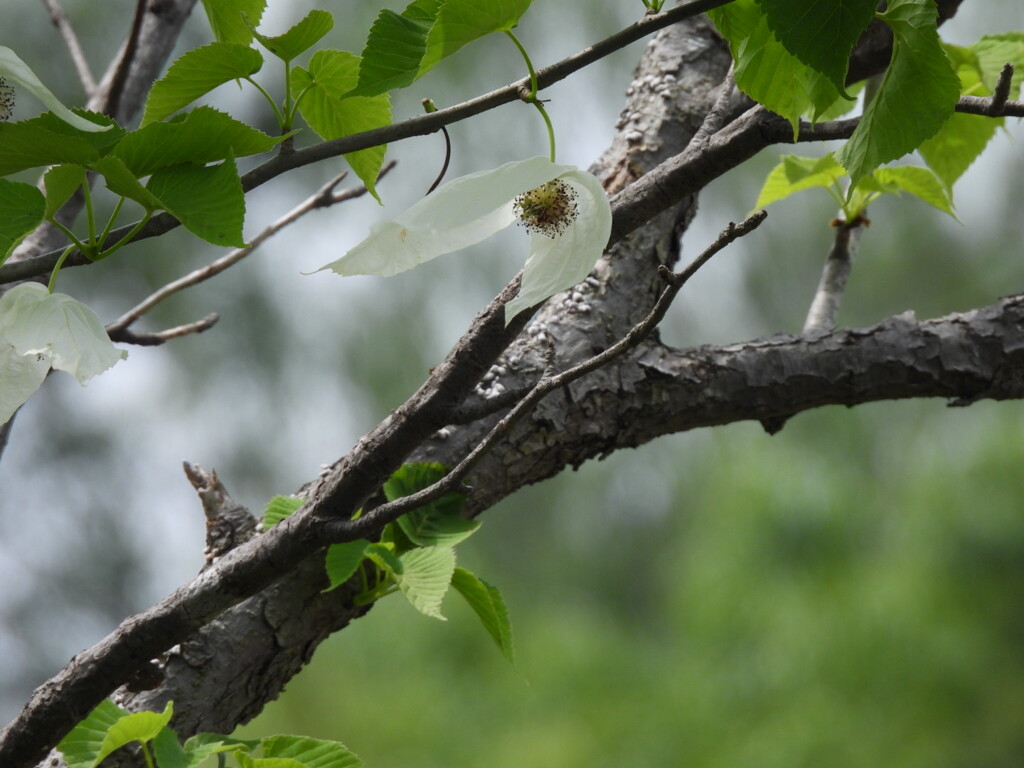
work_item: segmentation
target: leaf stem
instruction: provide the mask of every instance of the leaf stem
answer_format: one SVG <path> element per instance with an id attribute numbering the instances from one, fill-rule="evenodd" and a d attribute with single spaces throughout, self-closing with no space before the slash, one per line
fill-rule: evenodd
<path id="1" fill-rule="evenodd" d="M 243 78 L 255 87 L 264 97 L 270 105 L 274 112 L 282 132 L 289 130 L 286 126 L 286 120 L 285 116 L 272 97 L 261 85 L 250 77 Z"/>
<path id="2" fill-rule="evenodd" d="M 56 279 L 60 269 L 67 257 L 79 246 L 73 243 L 65 248 L 54 267 L 48 282 L 48 290 L 51 295 L 54 291 Z"/>
<path id="3" fill-rule="evenodd" d="M 556 154 L 554 128 L 541 100 L 536 96 L 539 90 L 537 75 L 530 58 L 525 48 L 511 30 L 505 30 L 505 34 L 511 39 L 521 54 L 528 69 L 530 81 L 530 90 L 528 94 L 522 97 L 524 101 L 534 105 L 540 113 L 545 123 L 549 139 L 549 154 L 551 162 L 555 162 Z"/>

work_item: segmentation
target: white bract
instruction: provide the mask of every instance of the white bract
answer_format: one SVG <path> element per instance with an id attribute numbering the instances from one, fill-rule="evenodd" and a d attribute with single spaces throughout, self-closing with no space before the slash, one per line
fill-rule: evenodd
<path id="1" fill-rule="evenodd" d="M 35 283 L 26 283 L 13 288 L 0 299 L 0 424 L 4 424 L 41 384 L 50 368 L 66 371 L 81 383 L 106 370 L 128 355 L 112 345 L 100 320 L 89 307 L 64 294 L 50 294 L 46 287 Z"/>
<path id="2" fill-rule="evenodd" d="M 323 267 L 342 275 L 395 275 L 441 255 L 470 246 L 519 220 L 530 233 L 530 247 L 518 296 L 506 305 L 506 323 L 525 309 L 582 281 L 602 254 L 611 232 L 611 210 L 607 195 L 597 178 L 572 166 L 554 164 L 545 158 L 538 157 L 503 165 L 495 170 L 470 174 L 447 183 L 392 220 L 374 224 L 368 237 L 341 258 Z"/>
<path id="3" fill-rule="evenodd" d="M 90 132 L 97 132 L 109 130 L 110 125 L 99 125 L 83 118 L 73 112 L 62 104 L 52 92 L 44 85 L 30 68 L 8 47 L 0 46 L 0 75 L 16 84 L 21 86 L 33 94 L 60 119 L 80 130 Z"/>

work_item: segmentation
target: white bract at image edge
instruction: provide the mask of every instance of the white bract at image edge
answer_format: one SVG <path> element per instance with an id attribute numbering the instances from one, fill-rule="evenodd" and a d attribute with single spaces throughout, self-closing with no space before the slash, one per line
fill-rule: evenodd
<path id="1" fill-rule="evenodd" d="M 543 156 L 505 164 L 496 169 L 467 175 L 446 183 L 394 219 L 374 224 L 368 237 L 341 258 L 322 267 L 344 276 L 357 275 L 392 276 L 437 257 L 476 244 L 519 219 L 530 232 L 530 246 L 519 294 L 506 305 L 506 323 L 523 310 L 584 280 L 604 250 L 611 232 L 611 210 L 607 195 L 596 176 L 572 166 L 555 164 Z M 554 222 L 544 222 L 532 211 L 530 194 L 560 198 L 564 217 Z M 541 193 L 539 188 L 557 180 L 552 194 Z"/>

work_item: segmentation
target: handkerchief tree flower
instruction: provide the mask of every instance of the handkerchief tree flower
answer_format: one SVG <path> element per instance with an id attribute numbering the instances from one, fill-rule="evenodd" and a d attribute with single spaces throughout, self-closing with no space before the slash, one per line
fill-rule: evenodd
<path id="1" fill-rule="evenodd" d="M 475 173 L 448 182 L 395 218 L 373 225 L 370 235 L 341 258 L 323 267 L 342 275 L 372 275 L 389 276 L 400 273 L 447 253 L 473 245 L 518 221 L 530 234 L 530 247 L 518 295 L 506 305 L 506 323 L 527 308 L 584 280 L 608 243 L 611 227 L 611 209 L 606 193 L 596 177 L 572 166 L 555 164 L 543 156 L 505 164 L 493 170 Z"/>

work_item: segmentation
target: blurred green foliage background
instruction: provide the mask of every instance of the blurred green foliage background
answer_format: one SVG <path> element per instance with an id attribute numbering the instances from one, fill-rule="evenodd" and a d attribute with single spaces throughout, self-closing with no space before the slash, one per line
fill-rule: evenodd
<path id="1" fill-rule="evenodd" d="M 486 513 L 482 530 L 459 550 L 460 562 L 503 590 L 512 615 L 518 662 L 507 666 L 467 609 L 450 599 L 447 624 L 425 619 L 393 596 L 321 648 L 310 667 L 243 734 L 291 732 L 342 740 L 373 768 L 667 766 L 997 767 L 1021 765 L 1024 749 L 1024 431 L 1021 403 L 983 403 L 953 410 L 941 402 L 898 402 L 801 414 L 773 438 L 751 423 L 675 436 L 531 487 Z M 54 377 L 22 413 L 0 467 L 0 576 L 9 587 L 0 604 L 0 722 L 12 716 L 31 690 L 76 652 L 195 573 L 201 563 L 202 514 L 178 467 L 184 458 L 215 468 L 238 499 L 254 508 L 310 479 L 409 394 L 521 261 L 520 243 L 504 238 L 386 282 L 303 276 L 363 237 L 369 218 L 392 215 L 424 192 L 439 166 L 439 136 L 392 146 L 400 166 L 381 187 L 385 209 L 365 199 L 300 223 L 226 275 L 164 305 L 149 321 L 154 329 L 221 312 L 216 330 L 154 350 L 133 348 L 129 361 L 83 389 Z M 1019 212 L 1024 182 L 1018 127 L 1016 143 L 1002 136 L 956 190 L 962 226 L 911 200 L 875 206 L 840 322 L 864 326 L 908 309 L 925 318 L 968 309 L 1024 289 Z M 727 343 L 800 328 L 830 240 L 831 202 L 823 192 L 775 205 L 764 228 L 714 260 L 689 287 L 662 332 L 674 344 Z M 587 165 L 607 145 L 640 44 L 547 92 L 564 162 Z M 111 261 L 63 275 L 61 287 L 114 316 L 168 280 L 217 256 L 180 232 Z M 518 32 L 540 66 L 577 51 L 641 15 L 640 0 L 537 1 Z M 543 127 L 530 109 L 511 106 L 453 128 L 453 176 L 545 150 Z M 521 76 L 514 52 L 484 43 L 466 49 L 394 102 L 396 120 L 417 113 L 422 96 L 453 104 Z M 684 246 L 691 254 L 750 207 L 775 155 L 766 153 L 709 188 Z M 57 45 L 40 3 L 6 10 L 4 38 L 71 102 L 79 98 L 64 60 L 41 53 Z M 312 6 L 330 9 L 342 20 L 326 44 L 357 51 L 380 2 L 281 3 L 267 25 L 281 30 Z M 126 28 L 129 3 L 66 3 L 98 68 Z M 252 195 L 247 234 L 294 205 L 339 167 L 305 169 Z M 968 0 L 947 34 L 964 43 L 987 31 L 1024 28 L 1024 10 L 1013 0 Z M 228 88 L 216 96 L 223 109 L 269 128 L 263 105 Z M 181 47 L 203 44 L 209 33 L 197 13 Z"/>

